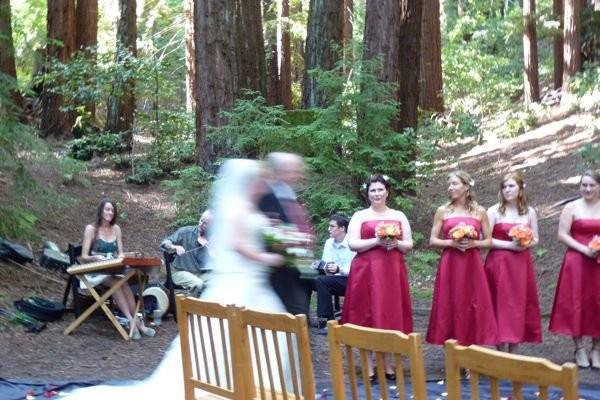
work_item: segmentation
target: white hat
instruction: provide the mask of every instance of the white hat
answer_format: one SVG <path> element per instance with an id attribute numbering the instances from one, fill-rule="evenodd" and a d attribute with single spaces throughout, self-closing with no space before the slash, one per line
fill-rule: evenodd
<path id="1" fill-rule="evenodd" d="M 154 296 L 157 301 L 157 308 L 156 310 L 160 311 L 161 315 L 164 315 L 167 311 L 169 307 L 169 300 L 167 295 L 164 290 L 157 286 L 153 286 L 145 289 L 142 296 Z"/>

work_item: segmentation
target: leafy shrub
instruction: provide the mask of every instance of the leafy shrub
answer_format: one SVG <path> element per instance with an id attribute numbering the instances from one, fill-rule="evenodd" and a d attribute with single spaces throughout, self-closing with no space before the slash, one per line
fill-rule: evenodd
<path id="1" fill-rule="evenodd" d="M 215 177 L 198 166 L 192 166 L 176 172 L 176 179 L 162 181 L 163 187 L 173 192 L 173 199 L 176 205 L 176 218 L 175 225 L 179 226 L 196 224 L 200 215 L 208 205 L 209 191 L 211 184 Z"/>
<path id="2" fill-rule="evenodd" d="M 600 145 L 597 143 L 588 143 L 582 147 L 579 151 L 583 160 L 583 169 L 595 169 L 600 167 Z"/>
<path id="3" fill-rule="evenodd" d="M 105 155 L 109 154 L 120 153 L 126 150 L 126 148 L 121 139 L 121 135 L 117 133 L 100 133 L 93 135 L 87 135 L 80 138 L 71 140 L 67 145 L 69 156 L 77 160 L 90 161 L 94 155 Z"/>
<path id="4" fill-rule="evenodd" d="M 406 263 L 410 266 L 409 271 L 409 280 L 412 293 L 414 297 L 422 299 L 430 299 L 432 294 L 432 288 L 436 273 L 437 266 L 440 256 L 439 252 L 428 250 L 416 250 L 409 253 L 406 258 Z"/>

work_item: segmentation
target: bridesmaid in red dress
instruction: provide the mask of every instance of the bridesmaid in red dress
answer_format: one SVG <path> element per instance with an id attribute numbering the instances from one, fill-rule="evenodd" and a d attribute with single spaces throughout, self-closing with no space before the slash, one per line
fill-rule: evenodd
<path id="1" fill-rule="evenodd" d="M 575 345 L 575 361 L 580 368 L 590 367 L 590 358 L 592 368 L 600 369 L 600 262 L 598 251 L 592 250 L 588 245 L 595 235 L 600 235 L 600 171 L 595 171 L 586 171 L 582 176 L 579 189 L 581 198 L 565 206 L 559 219 L 558 240 L 568 246 L 561 268 L 551 316 L 549 329 L 554 333 L 571 336 Z M 583 341 L 584 336 L 592 336 L 592 349 L 589 357 Z"/>
<path id="2" fill-rule="evenodd" d="M 489 208 L 487 212 L 492 230 L 492 248 L 488 254 L 484 267 L 488 279 L 498 327 L 498 349 L 513 353 L 517 351 L 518 344 L 525 342 L 540 343 L 542 339 L 541 316 L 533 261 L 529 249 L 538 243 L 538 227 L 536 211 L 528 205 L 522 173 L 516 172 L 505 175 L 502 180 L 499 193 L 500 203 Z M 533 235 L 531 242 L 522 246 L 519 241 L 514 240 L 508 235 L 512 227 L 524 225 L 530 228 Z"/>
<path id="3" fill-rule="evenodd" d="M 352 261 L 344 302 L 341 322 L 376 328 L 397 330 L 407 333 L 413 332 L 412 308 L 407 273 L 403 254 L 412 249 L 413 244 L 410 224 L 403 212 L 389 208 L 386 203 L 389 195 L 390 185 L 388 178 L 382 175 L 372 175 L 367 182 L 366 188 L 370 207 L 355 213 L 350 220 L 347 236 L 349 247 L 358 253 Z M 390 240 L 378 238 L 375 233 L 376 228 L 379 223 L 396 224 L 401 228 L 401 238 Z M 386 374 L 393 378 L 393 370 L 386 356 Z"/>
<path id="4" fill-rule="evenodd" d="M 427 342 L 434 344 L 443 344 L 447 339 L 454 338 L 462 345 L 479 344 L 497 345 L 497 326 L 488 285 L 480 255 L 480 248 L 491 247 L 491 232 L 486 211 L 476 203 L 472 190 L 474 183 L 469 174 L 463 171 L 449 173 L 448 186 L 449 202 L 438 208 L 435 215 L 429 244 L 443 249 L 437 272 L 427 336 Z"/>

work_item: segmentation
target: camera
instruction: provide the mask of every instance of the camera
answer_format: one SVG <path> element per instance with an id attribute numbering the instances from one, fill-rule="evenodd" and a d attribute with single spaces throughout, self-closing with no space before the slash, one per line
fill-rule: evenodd
<path id="1" fill-rule="evenodd" d="M 327 264 L 324 260 L 316 260 L 312 263 L 311 267 L 316 270 L 319 271 L 320 274 L 324 274 L 326 273 L 325 268 Z"/>

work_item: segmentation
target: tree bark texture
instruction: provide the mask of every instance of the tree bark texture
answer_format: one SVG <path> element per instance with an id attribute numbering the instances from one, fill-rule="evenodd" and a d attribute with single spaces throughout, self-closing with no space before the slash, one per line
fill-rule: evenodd
<path id="1" fill-rule="evenodd" d="M 419 88 L 420 68 L 414 67 L 420 63 L 421 57 L 421 31 L 422 9 L 422 2 L 418 0 L 400 0 L 400 7 L 399 58 L 400 76 L 400 82 L 399 86 L 400 96 L 400 110 L 399 131 L 409 127 L 417 129 L 418 120 Z"/>
<path id="2" fill-rule="evenodd" d="M 400 77 L 399 72 L 399 65 L 400 11 L 400 2 L 391 0 L 379 1 L 381 0 L 367 0 L 365 14 L 364 49 L 363 59 L 370 60 L 379 57 L 382 63 L 382 67 L 378 75 L 378 79 L 382 82 L 398 83 Z"/>
<path id="3" fill-rule="evenodd" d="M 129 148 L 133 143 L 133 136 L 132 131 L 134 120 L 135 107 L 134 88 L 134 79 L 127 79 L 123 81 L 116 83 L 115 94 L 110 97 L 108 103 L 106 130 L 112 132 L 119 132 L 123 133 L 123 141 Z M 119 0 L 120 17 L 117 26 L 117 36 L 116 40 L 117 56 L 117 62 L 124 62 L 129 54 L 134 57 L 137 57 L 136 39 L 137 35 L 136 16 L 136 0 Z M 127 69 L 132 67 L 126 63 Z"/>
<path id="4" fill-rule="evenodd" d="M 322 70 L 330 70 L 334 68 L 340 54 L 333 48 L 332 44 L 341 49 L 343 42 L 344 1 L 338 0 L 310 0 L 307 28 L 307 33 L 305 57 L 305 67 L 302 104 L 304 108 L 317 107 L 324 107 L 327 103 L 326 95 L 323 90 L 319 88 L 315 78 L 308 71 L 318 68 Z"/>
<path id="5" fill-rule="evenodd" d="M 420 93 L 419 104 L 422 109 L 440 112 L 444 111 L 443 96 L 443 83 L 442 72 L 441 49 L 440 14 L 439 0 L 423 0 L 421 43 L 421 67 Z"/>
<path id="6" fill-rule="evenodd" d="M 266 93 L 266 75 L 264 42 L 262 29 L 261 0 L 238 0 L 236 3 L 236 25 L 237 49 L 239 60 L 237 64 L 239 69 L 239 89 L 249 89 L 258 92 L 264 96 Z"/>
<path id="7" fill-rule="evenodd" d="M 291 87 L 292 83 L 291 70 L 291 46 L 290 23 L 290 11 L 289 0 L 281 0 L 281 11 L 280 16 L 278 19 L 278 25 L 281 32 L 281 41 L 277 43 L 281 43 L 281 50 L 277 53 L 281 55 L 279 73 L 279 84 L 281 104 L 287 109 L 292 109 L 292 92 Z"/>
<path id="8" fill-rule="evenodd" d="M 7 75 L 10 79 L 14 80 L 15 85 L 17 79 L 14 55 L 14 48 L 12 34 L 11 12 L 10 1 L 8 0 L 0 0 L 0 73 Z M 18 110 L 21 110 L 23 105 L 21 93 L 18 90 L 11 91 L 11 96 L 14 104 Z"/>
<path id="9" fill-rule="evenodd" d="M 354 59 L 352 43 L 353 35 L 354 8 L 353 4 L 353 0 L 344 0 L 344 14 L 343 37 L 343 56 L 345 63 L 344 73 L 347 74 L 349 73 L 347 65 L 349 65 Z"/>
<path id="10" fill-rule="evenodd" d="M 524 64 L 523 68 L 524 86 L 524 101 L 526 105 L 535 102 L 539 102 L 540 96 L 538 66 L 537 34 L 536 29 L 535 4 L 535 0 L 523 0 L 523 46 Z"/>
<path id="11" fill-rule="evenodd" d="M 578 0 L 564 0 L 564 24 L 563 33 L 564 41 L 563 56 L 564 60 L 563 69 L 563 92 L 568 92 L 569 88 L 569 79 L 577 73 L 581 67 L 581 54 L 580 50 L 581 44 L 581 31 L 580 20 L 581 2 Z"/>
<path id="12" fill-rule="evenodd" d="M 553 15 L 556 20 L 560 21 L 560 25 L 559 27 L 560 31 L 555 34 L 553 44 L 553 57 L 554 61 L 553 80 L 554 89 L 558 89 L 562 87 L 563 69 L 564 64 L 563 57 L 563 28 L 564 24 L 563 15 L 563 0 L 553 0 Z"/>
<path id="13" fill-rule="evenodd" d="M 219 113 L 232 107 L 239 92 L 239 83 L 237 77 L 236 33 L 235 6 L 235 0 L 206 0 L 194 2 L 194 17 L 195 23 L 194 36 L 196 55 L 196 79 L 197 89 L 196 110 L 196 148 L 199 165 L 207 166 L 212 156 L 212 149 L 206 149 L 206 137 L 208 126 L 222 126 L 226 121 Z"/>
<path id="14" fill-rule="evenodd" d="M 75 25 L 74 21 L 75 11 L 75 7 L 74 0 L 55 0 L 47 2 L 47 34 L 48 42 L 46 56 L 46 64 L 48 65 L 54 60 L 61 62 L 67 62 L 73 52 L 75 44 Z M 40 133 L 42 137 L 47 137 L 51 136 L 59 138 L 70 136 L 73 124 L 73 116 L 71 112 L 66 112 L 59 110 L 63 104 L 63 97 L 53 92 L 46 82 L 41 95 L 41 106 Z"/>
<path id="15" fill-rule="evenodd" d="M 98 0 L 77 0 L 75 20 L 76 33 L 75 38 L 75 51 L 83 51 L 87 59 L 95 59 L 95 52 L 89 50 L 97 46 L 98 18 Z M 95 104 L 91 102 L 85 105 L 86 110 L 94 117 L 95 115 Z"/>
<path id="16" fill-rule="evenodd" d="M 195 79 L 196 79 L 195 60 L 194 29 L 194 0 L 185 0 L 184 8 L 185 30 L 185 50 L 186 72 L 186 110 L 189 112 L 193 112 L 196 106 Z"/>
<path id="17" fill-rule="evenodd" d="M 265 26 L 264 29 L 265 34 L 266 54 L 267 91 L 266 99 L 268 104 L 272 105 L 281 104 L 280 93 L 279 69 L 278 64 L 279 57 L 278 52 L 281 48 L 278 42 L 278 37 L 277 33 L 278 27 L 278 4 L 282 0 L 263 0 L 263 9 Z"/>

